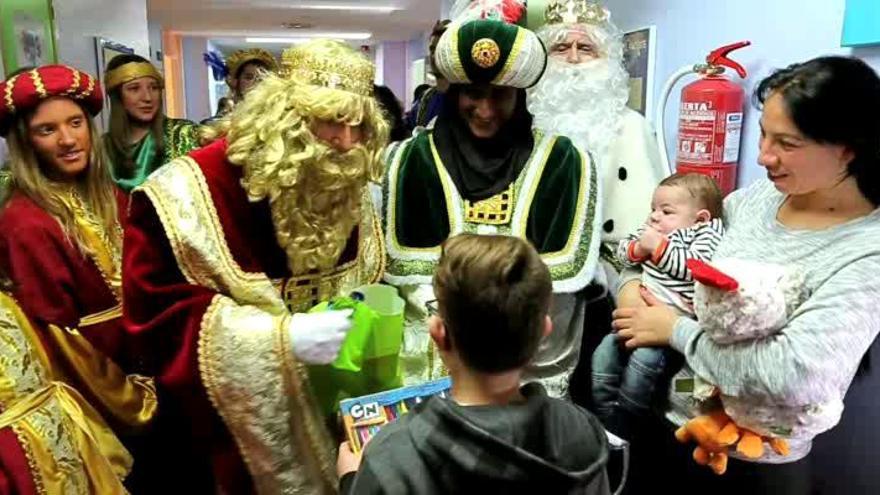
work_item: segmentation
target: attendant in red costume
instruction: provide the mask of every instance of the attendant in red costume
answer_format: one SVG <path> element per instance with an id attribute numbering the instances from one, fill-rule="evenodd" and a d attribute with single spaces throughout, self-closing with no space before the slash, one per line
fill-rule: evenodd
<path id="1" fill-rule="evenodd" d="M 316 41 L 285 51 L 281 75 L 267 74 L 220 128 L 221 140 L 163 166 L 133 193 L 124 251 L 125 322 L 127 331 L 148 358 L 146 372 L 156 376 L 161 405 L 159 427 L 169 446 L 166 478 L 177 474 L 193 484 L 192 493 L 323 493 L 335 490 L 334 444 L 315 410 L 303 364 L 332 362 L 350 325 L 348 311 L 302 314 L 315 304 L 381 278 L 383 265 L 381 230 L 366 184 L 381 175 L 380 151 L 387 142 L 388 127 L 372 94 L 374 68 L 364 57 L 340 42 Z"/>
<path id="2" fill-rule="evenodd" d="M 10 197 L 0 212 L 0 269 L 12 281 L 12 294 L 32 319 L 60 377 L 79 391 L 99 411 L 118 434 L 131 435 L 150 421 L 157 407 L 152 381 L 136 375 L 127 376 L 122 370 L 129 366 L 127 345 L 121 323 L 121 228 L 118 220 L 119 200 L 99 151 L 97 134 L 91 118 L 101 110 L 103 100 L 100 84 L 89 75 L 66 66 L 52 65 L 16 74 L 0 85 L 0 94 L 5 95 L 5 103 L 0 109 L 0 134 L 8 139 L 12 180 Z"/>

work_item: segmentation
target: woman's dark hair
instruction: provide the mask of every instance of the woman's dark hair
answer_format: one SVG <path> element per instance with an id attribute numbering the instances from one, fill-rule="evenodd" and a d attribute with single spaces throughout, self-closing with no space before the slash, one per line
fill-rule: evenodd
<path id="1" fill-rule="evenodd" d="M 421 84 L 416 87 L 413 94 L 414 97 L 413 102 L 419 101 L 426 91 L 432 87 L 428 84 Z"/>
<path id="2" fill-rule="evenodd" d="M 131 170 L 135 168 L 135 162 L 134 150 L 130 147 L 129 138 L 131 130 L 130 118 L 123 105 L 121 96 L 122 84 L 108 93 L 111 102 L 109 128 L 104 139 L 105 149 L 111 161 L 111 166 L 118 170 Z M 151 125 L 151 131 L 156 147 L 156 160 L 162 160 L 164 155 L 164 126 L 165 122 L 164 105 L 160 102 L 159 110 Z M 116 56 L 107 63 L 106 69 L 107 73 L 123 65 L 130 63 L 152 63 L 146 59 L 136 54 L 122 54 Z"/>
<path id="3" fill-rule="evenodd" d="M 403 111 L 399 101 L 391 89 L 385 86 L 374 85 L 374 94 L 382 109 L 385 114 L 391 128 L 390 137 L 390 142 L 395 142 L 405 140 L 408 136 L 403 119 Z"/>
<path id="4" fill-rule="evenodd" d="M 786 68 L 778 70 L 760 82 L 754 94 L 756 105 L 760 108 L 770 96 L 778 93 L 783 99 L 789 116 L 805 137 L 822 144 L 843 145 L 855 155 L 848 165 L 848 174 L 855 177 L 861 193 L 876 206 L 880 204 L 880 78 L 871 67 L 861 60 L 852 57 L 826 56 L 791 65 Z"/>

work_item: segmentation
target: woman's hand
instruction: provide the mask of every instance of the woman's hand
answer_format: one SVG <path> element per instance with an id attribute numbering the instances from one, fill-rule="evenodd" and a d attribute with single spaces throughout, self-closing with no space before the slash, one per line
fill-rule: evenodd
<path id="1" fill-rule="evenodd" d="M 627 348 L 668 346 L 671 340 L 672 334 L 679 315 L 667 305 L 661 303 L 645 289 L 641 288 L 641 295 L 648 307 L 638 307 L 622 308 L 614 311 L 612 325 L 617 333 L 619 339 L 624 341 Z"/>

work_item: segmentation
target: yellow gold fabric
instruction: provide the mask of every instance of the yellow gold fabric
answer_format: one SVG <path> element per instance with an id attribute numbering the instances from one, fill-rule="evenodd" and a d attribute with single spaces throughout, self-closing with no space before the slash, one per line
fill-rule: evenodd
<path id="1" fill-rule="evenodd" d="M 121 482 L 132 467 L 132 458 L 99 415 L 74 389 L 63 383 L 55 381 L 15 403 L 0 415 L 0 429 L 10 427 L 14 430 L 28 455 L 35 484 L 40 492 L 48 494 L 122 494 L 127 493 Z"/>
<path id="2" fill-rule="evenodd" d="M 157 410 L 157 402 L 155 386 L 152 379 L 138 375 L 126 375 L 117 365 L 97 351 L 76 329 L 63 330 L 55 325 L 49 325 L 46 334 L 47 338 L 60 360 L 64 362 L 72 377 L 85 395 L 96 401 L 95 406 L 106 412 L 117 424 L 134 429 L 143 427 L 153 418 Z"/>
<path id="3" fill-rule="evenodd" d="M 111 232 L 107 231 L 98 218 L 85 204 L 78 192 L 72 189 L 68 194 L 60 196 L 62 200 L 74 214 L 76 225 L 88 249 L 88 254 L 92 259 L 99 270 L 106 284 L 116 298 L 117 302 L 121 302 L 121 250 L 112 246 L 121 246 L 122 230 L 118 222 L 114 222 L 114 226 Z"/>
<path id="4" fill-rule="evenodd" d="M 0 410 L 42 387 L 52 379 L 52 368 L 45 350 L 26 317 L 13 299 L 0 292 Z"/>
<path id="5" fill-rule="evenodd" d="M 31 474 L 39 492 L 51 494 L 126 493 L 120 482 L 131 469 L 132 459 L 100 416 L 77 391 L 57 380 L 61 375 L 49 360 L 38 334 L 13 299 L 0 292 L 0 412 L 0 428 L 10 427 L 16 434 L 28 458 Z"/>
<path id="6" fill-rule="evenodd" d="M 82 328 L 97 325 L 123 317 L 122 305 L 116 305 L 104 311 L 82 317 L 78 325 L 78 328 Z"/>
<path id="7" fill-rule="evenodd" d="M 289 493 L 329 493 L 336 482 L 331 456 L 327 454 L 335 446 L 317 416 L 298 402 L 290 402 L 289 397 L 309 394 L 308 389 L 288 386 L 284 362 L 292 352 L 290 347 L 284 347 L 280 333 L 287 333 L 285 314 L 274 315 L 253 306 L 238 304 L 230 298 L 217 295 L 202 320 L 199 347 L 199 362 L 201 376 L 211 399 L 233 436 L 252 477 L 259 494 Z M 329 480 L 316 475 L 326 470 L 313 468 L 322 465 L 322 458 L 333 475 Z M 300 432 L 309 424 L 317 424 L 321 427 L 313 431 L 319 438 Z"/>
<path id="8" fill-rule="evenodd" d="M 287 392 L 288 410 L 308 412 L 301 417 L 290 416 L 290 428 L 297 443 L 308 446 L 310 454 L 302 459 L 314 480 L 318 480 L 319 489 L 323 493 L 336 493 L 338 482 L 335 466 L 336 456 L 336 445 L 324 422 L 320 407 L 312 393 L 291 393 L 295 391 L 312 390 L 306 365 L 296 360 L 291 351 L 290 334 L 284 326 L 277 334 L 277 347 L 280 351 L 285 388 Z"/>
<path id="9" fill-rule="evenodd" d="M 192 284 L 206 287 L 218 292 L 230 295 L 233 299 L 268 308 L 283 306 L 278 290 L 264 273 L 246 273 L 234 259 L 223 234 L 223 230 L 206 181 L 197 163 L 190 157 L 184 156 L 165 165 L 152 174 L 149 180 L 138 189 L 146 194 L 160 219 L 178 265 L 187 281 Z"/>
<path id="10" fill-rule="evenodd" d="M 157 403 L 155 387 L 152 379 L 137 375 L 127 375 L 111 360 L 97 350 L 75 329 L 62 329 L 54 325 L 49 325 L 45 334 L 49 344 L 56 352 L 56 358 L 64 363 L 63 374 L 58 367 L 53 375 L 58 379 L 69 379 L 113 421 L 120 426 L 137 429 L 146 425 L 156 413 Z M 88 254 L 95 263 L 117 300 L 121 302 L 121 254 L 118 249 L 111 248 L 110 235 L 121 239 L 122 233 L 119 224 L 115 223 L 113 232 L 108 233 L 85 205 L 77 192 L 72 190 L 68 195 L 62 195 L 62 199 L 75 215 L 77 227 L 80 231 L 88 249 Z M 99 313 L 83 317 L 79 323 L 83 327 L 95 325 L 122 317 L 121 305 L 117 305 Z"/>
<path id="11" fill-rule="evenodd" d="M 164 84 L 164 80 L 162 76 L 153 64 L 146 62 L 131 62 L 122 65 L 106 73 L 105 78 L 105 86 L 108 93 L 118 87 L 130 81 L 144 77 L 151 77 L 157 80 L 160 84 Z"/>
<path id="12" fill-rule="evenodd" d="M 352 54 L 350 49 L 341 42 L 326 40 L 317 40 L 287 49 L 282 54 L 281 72 L 283 76 L 299 80 L 305 84 L 345 91 L 368 97 L 372 97 L 375 75 L 375 69 L 373 64 L 360 54 Z"/>
<path id="13" fill-rule="evenodd" d="M 466 221 L 472 223 L 492 225 L 506 225 L 510 223 L 515 199 L 513 183 L 504 191 L 494 196 L 481 201 L 473 202 L 465 200 Z"/>

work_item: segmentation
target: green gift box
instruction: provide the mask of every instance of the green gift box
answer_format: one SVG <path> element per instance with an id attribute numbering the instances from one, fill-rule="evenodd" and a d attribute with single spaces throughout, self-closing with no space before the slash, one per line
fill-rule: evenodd
<path id="1" fill-rule="evenodd" d="M 334 414 L 339 402 L 347 398 L 360 396 L 400 387 L 402 383 L 399 358 L 403 336 L 404 302 L 398 295 L 395 287 L 377 284 L 357 288 L 353 297 L 340 297 L 314 307 L 310 312 L 347 309 L 352 309 L 352 328 L 347 335 L 334 362 L 329 365 L 309 365 L 309 376 L 313 391 L 323 412 L 328 415 Z"/>

